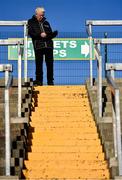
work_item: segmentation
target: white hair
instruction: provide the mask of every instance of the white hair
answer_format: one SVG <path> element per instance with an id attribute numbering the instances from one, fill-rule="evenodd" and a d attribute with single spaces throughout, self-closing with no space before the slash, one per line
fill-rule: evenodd
<path id="1" fill-rule="evenodd" d="M 42 7 L 37 7 L 35 10 L 35 14 L 37 14 L 39 12 L 45 12 L 45 9 Z"/>

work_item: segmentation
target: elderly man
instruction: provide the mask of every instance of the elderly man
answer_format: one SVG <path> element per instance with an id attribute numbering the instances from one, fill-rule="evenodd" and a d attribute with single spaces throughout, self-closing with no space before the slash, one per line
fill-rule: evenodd
<path id="1" fill-rule="evenodd" d="M 53 70 L 53 43 L 52 39 L 57 36 L 58 32 L 56 31 L 53 32 L 49 23 L 44 16 L 45 12 L 44 8 L 42 7 L 37 7 L 35 11 L 35 15 L 33 15 L 31 19 L 28 20 L 28 32 L 30 36 L 32 39 L 34 49 L 35 53 L 36 71 L 36 79 L 34 82 L 35 85 L 43 85 L 43 59 L 45 55 L 45 59 L 47 70 L 47 84 L 50 85 L 54 85 Z"/>

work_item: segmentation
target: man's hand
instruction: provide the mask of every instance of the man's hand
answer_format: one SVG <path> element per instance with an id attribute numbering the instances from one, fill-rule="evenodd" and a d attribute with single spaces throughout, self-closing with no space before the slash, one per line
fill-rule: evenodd
<path id="1" fill-rule="evenodd" d="M 52 37 L 54 38 L 58 35 L 58 31 L 57 30 L 52 33 Z"/>
<path id="2" fill-rule="evenodd" d="M 42 38 L 44 38 L 48 35 L 44 32 L 40 34 Z"/>
<path id="3" fill-rule="evenodd" d="M 58 31 L 57 30 L 53 32 L 55 37 L 56 36 L 58 35 Z"/>

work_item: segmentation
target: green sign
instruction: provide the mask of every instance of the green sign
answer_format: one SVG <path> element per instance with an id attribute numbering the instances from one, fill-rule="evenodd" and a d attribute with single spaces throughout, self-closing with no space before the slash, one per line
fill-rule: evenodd
<path id="1" fill-rule="evenodd" d="M 53 50 L 54 55 L 54 59 L 57 60 L 88 60 L 90 59 L 89 48 L 89 39 L 75 38 L 56 38 L 53 40 L 54 46 L 54 52 Z M 8 46 L 8 59 L 11 60 L 17 60 L 17 46 Z M 28 42 L 28 60 L 34 60 L 35 58 L 34 54 L 33 45 L 31 40 L 29 37 Z M 93 47 L 93 60 L 94 58 L 94 45 Z"/>

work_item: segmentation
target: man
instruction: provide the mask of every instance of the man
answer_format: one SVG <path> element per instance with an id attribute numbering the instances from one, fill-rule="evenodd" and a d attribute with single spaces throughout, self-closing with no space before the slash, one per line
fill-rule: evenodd
<path id="1" fill-rule="evenodd" d="M 34 82 L 35 85 L 43 85 L 43 59 L 45 55 L 45 59 L 47 70 L 47 84 L 50 85 L 54 85 L 53 70 L 53 43 L 52 39 L 57 36 L 58 32 L 56 31 L 53 32 L 49 23 L 44 16 L 45 12 L 44 8 L 42 7 L 38 7 L 35 11 L 35 15 L 33 15 L 31 19 L 28 20 L 28 32 L 30 36 L 32 39 L 35 55 L 36 69 L 36 79 Z"/>

